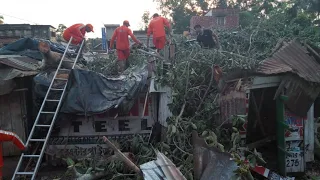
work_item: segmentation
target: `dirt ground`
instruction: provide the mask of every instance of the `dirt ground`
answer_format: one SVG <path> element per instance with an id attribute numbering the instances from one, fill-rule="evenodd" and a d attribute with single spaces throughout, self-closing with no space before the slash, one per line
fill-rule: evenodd
<path id="1" fill-rule="evenodd" d="M 39 171 L 37 180 L 54 180 L 55 178 L 62 177 L 65 173 L 67 168 L 61 167 L 45 166 L 45 165 L 39 169 L 41 170 Z M 15 157 L 4 157 L 3 178 L 3 180 L 11 180 L 13 174 L 19 159 L 19 155 Z M 312 163 L 308 163 L 307 168 L 306 176 L 303 177 L 305 178 L 297 178 L 297 180 L 303 180 L 307 179 L 316 180 L 320 180 L 320 161 L 316 160 L 316 161 Z M 67 180 L 69 179 L 64 178 L 60 180 Z"/>

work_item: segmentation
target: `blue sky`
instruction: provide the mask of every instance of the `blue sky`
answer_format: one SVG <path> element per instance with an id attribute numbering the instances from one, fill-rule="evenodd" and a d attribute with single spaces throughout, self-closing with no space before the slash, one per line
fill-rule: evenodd
<path id="1" fill-rule="evenodd" d="M 140 28 L 141 24 L 141 17 L 144 11 L 149 10 L 151 14 L 157 12 L 156 4 L 151 0 L 93 0 L 89 1 L 71 0 L 57 0 L 53 1 L 39 0 L 11 0 L 1 2 L 0 15 L 4 16 L 4 23 L 9 24 L 23 23 L 30 24 L 46 24 L 56 27 L 61 23 L 67 26 L 77 23 L 91 23 L 94 27 L 95 33 L 88 33 L 86 37 L 101 37 L 101 27 L 103 27 L 103 23 L 108 24 L 121 24 L 123 20 L 129 20 L 131 25 L 131 30 L 136 30 Z"/>

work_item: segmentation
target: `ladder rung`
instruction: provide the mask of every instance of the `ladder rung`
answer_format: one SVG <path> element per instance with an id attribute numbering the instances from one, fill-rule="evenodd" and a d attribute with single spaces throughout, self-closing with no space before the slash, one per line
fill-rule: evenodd
<path id="1" fill-rule="evenodd" d="M 76 61 L 68 60 L 63 60 L 63 62 L 69 62 L 74 63 Z"/>
<path id="2" fill-rule="evenodd" d="M 62 68 L 57 70 L 66 71 L 70 71 L 72 69 L 68 69 Z"/>
<path id="3" fill-rule="evenodd" d="M 35 142 L 45 142 L 46 139 L 30 139 L 30 141 Z"/>
<path id="4" fill-rule="evenodd" d="M 46 101 L 55 102 L 59 102 L 61 100 L 48 99 L 46 99 Z"/>
<path id="5" fill-rule="evenodd" d="M 34 125 L 37 127 L 51 127 L 51 125 Z"/>
<path id="6" fill-rule="evenodd" d="M 69 79 L 60 78 L 56 78 L 53 80 L 60 80 L 67 81 Z"/>
<path id="7" fill-rule="evenodd" d="M 33 172 L 17 172 L 16 175 L 33 175 L 35 173 Z"/>
<path id="8" fill-rule="evenodd" d="M 54 114 L 55 112 L 42 111 L 39 113 L 48 114 Z"/>
<path id="9" fill-rule="evenodd" d="M 41 157 L 39 156 L 41 155 L 23 155 L 23 157 L 28 157 L 33 158 L 31 157 L 37 158 Z"/>
<path id="10" fill-rule="evenodd" d="M 49 90 L 62 91 L 65 89 L 52 88 Z"/>

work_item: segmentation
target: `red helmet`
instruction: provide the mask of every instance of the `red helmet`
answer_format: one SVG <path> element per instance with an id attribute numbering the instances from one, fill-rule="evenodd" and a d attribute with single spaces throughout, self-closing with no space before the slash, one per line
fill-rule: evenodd
<path id="1" fill-rule="evenodd" d="M 123 25 L 127 25 L 130 26 L 130 24 L 128 20 L 124 20 L 123 23 Z"/>
<path id="2" fill-rule="evenodd" d="M 86 27 L 90 27 L 88 28 L 93 32 L 94 32 L 93 27 L 93 25 L 91 24 L 86 24 Z"/>

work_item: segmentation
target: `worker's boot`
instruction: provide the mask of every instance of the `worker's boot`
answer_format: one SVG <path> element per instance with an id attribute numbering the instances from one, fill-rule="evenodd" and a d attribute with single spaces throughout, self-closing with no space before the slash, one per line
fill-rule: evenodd
<path id="1" fill-rule="evenodd" d="M 122 74 L 125 68 L 126 62 L 125 60 L 119 60 L 118 59 L 117 64 L 118 75 Z"/>

